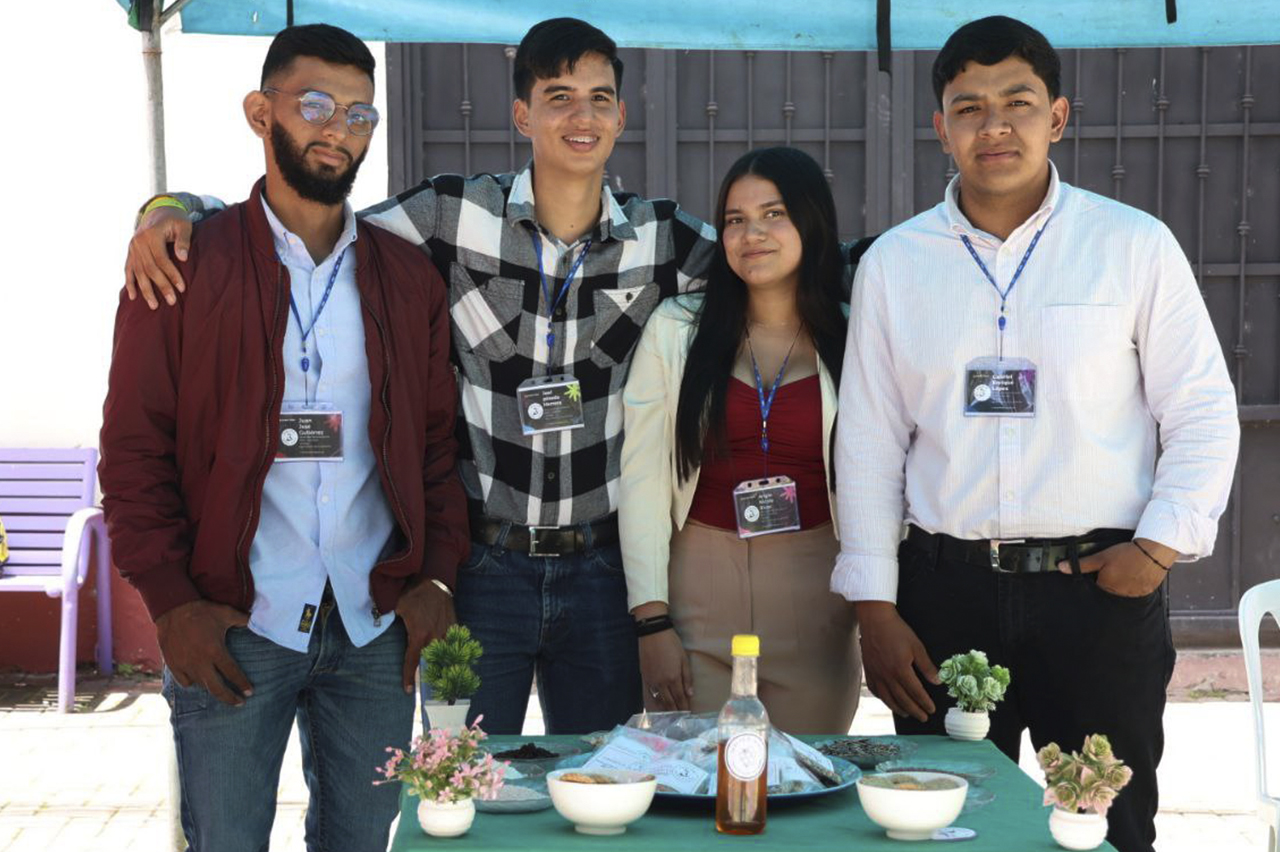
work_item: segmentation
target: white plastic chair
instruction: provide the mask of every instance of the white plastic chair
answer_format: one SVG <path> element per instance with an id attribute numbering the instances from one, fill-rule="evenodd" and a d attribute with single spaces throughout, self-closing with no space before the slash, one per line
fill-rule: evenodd
<path id="1" fill-rule="evenodd" d="M 1268 849 L 1272 852 L 1280 852 L 1280 794 L 1268 792 L 1268 783 L 1263 709 L 1264 695 L 1259 635 L 1264 616 L 1269 615 L 1280 625 L 1280 578 L 1254 586 L 1243 595 L 1238 612 L 1238 621 L 1243 647 L 1255 730 L 1257 787 L 1259 803 L 1259 816 L 1269 825 L 1270 833 Z"/>

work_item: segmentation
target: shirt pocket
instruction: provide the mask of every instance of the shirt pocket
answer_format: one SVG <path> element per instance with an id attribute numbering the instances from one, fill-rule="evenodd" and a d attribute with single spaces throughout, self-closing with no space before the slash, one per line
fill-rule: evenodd
<path id="1" fill-rule="evenodd" d="M 450 311 L 454 341 L 457 346 L 490 361 L 504 361 L 516 353 L 516 343 L 507 329 L 514 324 L 517 328 L 523 309 L 524 283 L 518 280 L 496 277 L 489 278 L 483 287 L 476 285 L 471 276 L 463 266 L 454 262 L 450 270 Z"/>
<path id="2" fill-rule="evenodd" d="M 626 362 L 639 338 L 645 323 L 659 302 L 659 286 L 656 282 L 638 286 L 615 289 L 597 289 L 592 293 L 594 320 L 592 338 L 591 360 L 598 366 L 607 369 Z"/>
<path id="3" fill-rule="evenodd" d="M 1136 346 L 1132 338 L 1129 309 L 1122 305 L 1055 305 L 1042 308 L 1042 363 L 1037 365 L 1042 377 L 1037 389 L 1043 398 L 1082 401 L 1118 400 L 1135 392 L 1140 375 Z"/>

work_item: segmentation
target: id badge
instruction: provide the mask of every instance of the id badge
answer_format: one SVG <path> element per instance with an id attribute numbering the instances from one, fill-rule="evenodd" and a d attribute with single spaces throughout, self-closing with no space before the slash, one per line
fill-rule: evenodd
<path id="1" fill-rule="evenodd" d="M 342 427 L 342 414 L 340 410 L 309 407 L 291 408 L 287 407 L 281 411 L 275 462 L 341 462 L 343 458 Z"/>
<path id="2" fill-rule="evenodd" d="M 739 538 L 744 539 L 773 533 L 800 530 L 800 521 L 797 490 L 794 480 L 787 476 L 775 476 L 741 482 L 733 489 L 733 495 Z"/>
<path id="3" fill-rule="evenodd" d="M 525 380 L 517 388 L 516 395 L 523 435 L 532 435 L 583 428 L 584 420 L 580 382 L 570 374 L 559 374 Z"/>
<path id="4" fill-rule="evenodd" d="M 963 412 L 965 416 L 997 416 L 1030 418 L 1035 416 L 1035 401 L 1037 374 L 1036 366 L 1028 359 L 985 357 L 976 359 L 966 365 L 965 374 L 966 395 Z"/>

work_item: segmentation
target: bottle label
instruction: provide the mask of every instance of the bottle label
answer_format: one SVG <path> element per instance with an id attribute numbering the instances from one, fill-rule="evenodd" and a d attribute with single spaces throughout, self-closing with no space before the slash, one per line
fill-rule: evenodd
<path id="1" fill-rule="evenodd" d="M 725 747 L 725 764 L 731 776 L 740 781 L 747 782 L 754 781 L 765 771 L 767 762 L 767 747 L 765 738 L 759 733 L 743 732 L 734 735 L 727 740 Z"/>

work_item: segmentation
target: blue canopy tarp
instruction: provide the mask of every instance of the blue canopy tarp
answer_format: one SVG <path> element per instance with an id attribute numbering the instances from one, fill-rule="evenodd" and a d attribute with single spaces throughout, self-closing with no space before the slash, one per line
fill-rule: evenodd
<path id="1" fill-rule="evenodd" d="M 655 48 L 761 50 L 876 50 L 877 0 L 647 0 L 607 4 L 593 0 L 291 0 L 187 0 L 180 13 L 183 32 L 272 36 L 286 25 L 289 5 L 296 23 L 324 22 L 342 27 L 367 40 L 407 42 L 463 42 L 515 44 L 533 23 L 552 16 L 580 17 L 603 29 L 622 46 Z M 1280 43 L 1280 0 L 1182 0 L 1173 5 L 1163 0 L 892 0 L 890 8 L 891 42 L 893 49 L 938 49 L 953 29 L 969 20 L 996 13 L 1016 17 L 1040 29 L 1059 48 L 1138 47 Z M 1176 7 L 1176 22 L 1168 24 L 1170 5 Z M 126 9 L 139 0 L 116 0 Z"/>

